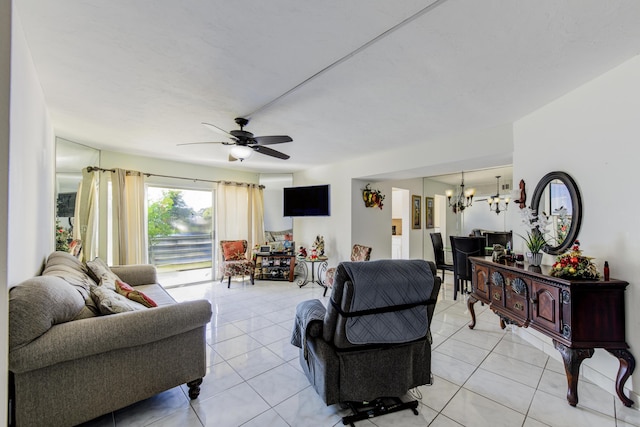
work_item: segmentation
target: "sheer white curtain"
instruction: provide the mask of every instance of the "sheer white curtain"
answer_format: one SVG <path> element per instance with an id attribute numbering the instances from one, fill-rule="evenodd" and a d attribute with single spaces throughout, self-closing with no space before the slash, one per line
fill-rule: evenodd
<path id="1" fill-rule="evenodd" d="M 75 211 L 75 222 L 73 238 L 81 240 L 82 246 L 80 257 L 81 260 L 88 261 L 94 259 L 97 255 L 98 213 L 98 192 L 99 172 L 96 170 L 89 171 L 89 167 L 82 170 L 83 180 L 82 178 L 76 198 Z"/>
<path id="2" fill-rule="evenodd" d="M 145 198 L 144 177 L 142 173 L 134 171 L 128 171 L 116 168 L 111 174 L 112 184 L 112 200 L 113 210 L 112 214 L 113 234 L 113 255 L 114 265 L 142 264 L 147 262 L 147 245 L 145 233 Z"/>
<path id="3" fill-rule="evenodd" d="M 218 240 L 247 240 L 249 249 L 264 241 L 264 209 L 263 190 L 258 184 L 241 184 L 222 182 L 217 186 L 217 224 Z"/>

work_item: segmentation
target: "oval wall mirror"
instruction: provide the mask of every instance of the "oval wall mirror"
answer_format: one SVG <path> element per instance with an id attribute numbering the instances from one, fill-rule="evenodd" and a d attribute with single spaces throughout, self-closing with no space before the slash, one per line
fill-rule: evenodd
<path id="1" fill-rule="evenodd" d="M 580 229 L 582 212 L 582 203 L 580 193 L 577 185 L 570 175 L 564 172 L 555 171 L 547 174 L 539 181 L 532 196 L 531 203 L 531 209 L 549 215 L 551 221 L 551 228 L 547 246 L 542 250 L 549 254 L 557 254 L 565 252 L 576 241 Z"/>

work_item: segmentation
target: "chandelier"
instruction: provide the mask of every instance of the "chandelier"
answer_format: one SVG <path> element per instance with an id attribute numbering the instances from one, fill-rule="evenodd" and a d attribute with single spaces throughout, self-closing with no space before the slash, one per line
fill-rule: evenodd
<path id="1" fill-rule="evenodd" d="M 501 176 L 496 176 L 497 181 L 496 188 L 496 195 L 487 199 L 490 207 L 490 211 L 494 211 L 496 214 L 500 214 L 500 212 L 508 210 L 508 204 L 510 201 L 510 197 L 505 197 L 504 199 L 500 198 L 499 189 L 499 180 Z M 500 206 L 502 202 L 502 207 Z"/>
<path id="2" fill-rule="evenodd" d="M 464 179 L 464 172 L 462 172 L 462 178 L 461 183 L 454 198 L 453 196 L 453 190 L 447 190 L 446 195 L 448 199 L 449 207 L 451 207 L 454 214 L 464 211 L 464 209 L 471 206 L 475 190 L 471 189 L 465 190 Z"/>

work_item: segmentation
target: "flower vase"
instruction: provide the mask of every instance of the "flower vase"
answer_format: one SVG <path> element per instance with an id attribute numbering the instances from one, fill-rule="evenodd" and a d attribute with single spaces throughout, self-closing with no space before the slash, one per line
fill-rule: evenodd
<path id="1" fill-rule="evenodd" d="M 539 252 L 538 253 L 534 253 L 528 252 L 527 255 L 527 259 L 529 264 L 533 266 L 540 266 L 542 261 L 543 253 Z"/>

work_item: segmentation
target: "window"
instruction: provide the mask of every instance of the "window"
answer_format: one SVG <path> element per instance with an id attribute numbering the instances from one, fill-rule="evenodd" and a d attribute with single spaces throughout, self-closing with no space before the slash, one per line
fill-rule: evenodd
<path id="1" fill-rule="evenodd" d="M 213 234 L 213 192 L 208 191 L 152 186 L 147 186 L 147 230 L 149 254 L 149 262 L 156 266 L 161 277 L 160 283 L 167 286 L 212 280 L 213 252 L 212 240 Z"/>

